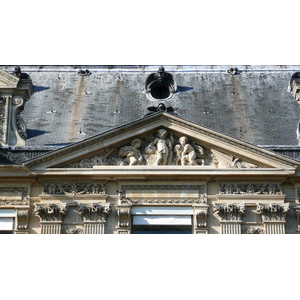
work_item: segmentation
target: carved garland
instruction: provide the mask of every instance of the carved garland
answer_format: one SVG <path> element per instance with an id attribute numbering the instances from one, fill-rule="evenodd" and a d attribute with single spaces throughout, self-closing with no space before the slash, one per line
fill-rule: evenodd
<path id="1" fill-rule="evenodd" d="M 269 183 L 261 184 L 251 183 L 247 184 L 225 183 L 221 183 L 219 186 L 220 190 L 220 194 L 254 194 L 275 195 L 282 195 L 282 188 L 281 184 L 277 183 Z"/>
<path id="2" fill-rule="evenodd" d="M 187 203 L 191 204 L 196 203 L 203 203 L 207 201 L 207 196 L 205 190 L 205 185 L 122 185 L 121 190 L 122 197 L 119 197 L 121 203 L 134 204 L 148 204 L 146 203 L 153 204 L 183 204 Z M 199 190 L 199 198 L 159 198 L 155 197 L 139 198 L 128 198 L 124 196 L 126 194 L 126 190 L 184 190 Z"/>
<path id="3" fill-rule="evenodd" d="M 29 198 L 30 200 L 29 192 L 29 188 L 25 187 L 0 187 L 0 193 L 4 193 L 19 192 L 22 194 L 22 199 L 20 200 L 2 200 L 0 195 L 0 205 L 29 205 Z"/>
<path id="4" fill-rule="evenodd" d="M 96 183 L 73 183 L 69 184 L 51 183 L 45 183 L 47 184 L 43 184 L 43 195 L 63 195 L 61 194 L 67 195 L 88 194 L 94 194 L 101 195 L 105 194 L 105 189 L 104 191 L 105 184 Z"/>

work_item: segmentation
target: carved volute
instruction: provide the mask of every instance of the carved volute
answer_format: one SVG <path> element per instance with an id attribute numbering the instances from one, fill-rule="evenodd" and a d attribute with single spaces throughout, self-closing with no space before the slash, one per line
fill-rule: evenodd
<path id="1" fill-rule="evenodd" d="M 28 74 L 22 73 L 20 68 L 18 66 L 12 75 L 4 71 L 0 70 L 0 145 L 7 146 L 24 146 L 27 136 L 25 123 L 20 114 L 24 110 L 25 104 L 33 93 L 33 84 Z"/>

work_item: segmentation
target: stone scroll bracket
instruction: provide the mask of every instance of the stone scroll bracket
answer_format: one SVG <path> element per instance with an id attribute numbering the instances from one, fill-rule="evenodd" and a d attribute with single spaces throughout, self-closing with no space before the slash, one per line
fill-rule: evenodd
<path id="1" fill-rule="evenodd" d="M 242 219 L 245 213 L 245 209 L 246 207 L 244 203 L 243 203 L 239 205 L 228 203 L 230 204 L 222 204 L 214 203 L 213 206 L 213 210 L 219 221 L 221 228 L 221 234 L 242 234 L 241 229 Z"/>
<path id="2" fill-rule="evenodd" d="M 117 208 L 118 223 L 117 232 L 119 234 L 130 234 L 131 232 L 131 210 L 132 206 L 129 204 L 121 204 L 123 205 L 118 205 Z"/>
<path id="3" fill-rule="evenodd" d="M 78 206 L 78 212 L 82 219 L 84 225 L 83 232 L 85 234 L 104 234 L 105 232 L 105 227 L 107 219 L 112 209 L 110 203 L 100 204 L 101 203 L 83 204 L 80 203 Z"/>
<path id="4" fill-rule="evenodd" d="M 61 225 L 64 217 L 67 213 L 68 209 L 68 205 L 61 205 L 49 203 L 50 204 L 40 204 L 36 203 L 35 206 L 35 215 L 39 216 L 40 220 L 41 230 L 41 234 L 60 234 L 61 232 Z"/>
<path id="5" fill-rule="evenodd" d="M 209 206 L 207 205 L 194 205 L 193 208 L 194 208 L 193 221 L 193 233 L 196 234 L 208 234 L 208 226 L 207 222 L 208 216 L 208 210 Z"/>
<path id="6" fill-rule="evenodd" d="M 289 210 L 289 203 L 282 204 L 272 203 L 271 203 L 267 205 L 258 203 L 257 206 L 256 212 L 262 216 L 262 220 L 264 225 L 264 230 L 266 234 L 285 234 L 285 230 L 286 216 Z"/>
<path id="7" fill-rule="evenodd" d="M 26 208 L 16 208 L 17 216 L 17 228 L 15 231 L 15 233 L 20 234 L 28 234 L 29 232 L 29 221 L 31 214 L 31 210 Z"/>

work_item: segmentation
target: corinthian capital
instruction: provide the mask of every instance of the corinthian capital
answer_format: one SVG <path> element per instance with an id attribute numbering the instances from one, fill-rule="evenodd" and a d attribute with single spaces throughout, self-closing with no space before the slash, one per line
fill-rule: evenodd
<path id="1" fill-rule="evenodd" d="M 289 209 L 289 203 L 286 203 L 282 205 L 274 203 L 270 203 L 269 205 L 259 204 L 258 202 L 257 207 L 257 213 L 261 214 L 263 218 L 263 221 L 285 221 L 286 214 L 288 213 Z"/>
<path id="2" fill-rule="evenodd" d="M 232 204 L 227 204 L 221 205 L 223 204 L 218 204 L 214 203 L 213 209 L 214 213 L 218 216 L 220 221 L 241 221 L 243 216 L 245 212 L 245 204 L 238 205 Z"/>
<path id="3" fill-rule="evenodd" d="M 66 214 L 69 206 L 65 205 L 49 204 L 45 205 L 41 204 L 36 204 L 35 213 L 35 214 L 39 216 L 41 221 L 62 221 L 62 219 Z"/>
<path id="4" fill-rule="evenodd" d="M 110 203 L 108 203 L 104 205 L 97 203 L 87 205 L 85 204 L 79 204 L 78 207 L 79 207 L 78 212 L 82 217 L 84 222 L 85 221 L 89 221 L 106 222 L 107 218 L 111 211 L 111 207 Z"/>

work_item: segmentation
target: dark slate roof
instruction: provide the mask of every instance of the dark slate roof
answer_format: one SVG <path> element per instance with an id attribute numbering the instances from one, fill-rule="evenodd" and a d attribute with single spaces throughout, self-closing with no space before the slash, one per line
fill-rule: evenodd
<path id="1" fill-rule="evenodd" d="M 141 118 L 148 113 L 147 107 L 157 105 L 160 101 L 152 101 L 147 98 L 144 92 L 145 81 L 150 74 L 157 71 L 159 66 L 20 66 L 23 72 L 27 73 L 31 77 L 34 87 L 34 93 L 26 104 L 25 109 L 22 115 L 28 129 L 28 135 L 27 146 L 41 148 L 48 146 L 60 147 L 95 135 L 105 131 Z M 290 79 L 295 72 L 300 70 L 300 66 L 233 66 L 238 68 L 240 73 L 232 76 L 226 71 L 232 66 L 164 66 L 166 71 L 173 74 L 177 82 L 178 92 L 174 98 L 165 104 L 177 107 L 177 114 L 184 119 L 225 134 L 256 145 L 297 145 L 296 128 L 299 120 L 300 110 L 298 103 L 287 90 Z M 77 72 L 81 69 L 87 69 L 91 71 L 91 76 L 80 76 Z M 2 70 L 12 73 L 15 66 L 0 66 Z"/>

